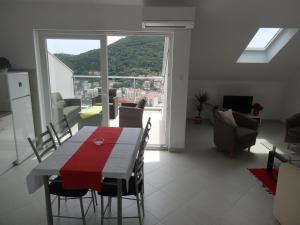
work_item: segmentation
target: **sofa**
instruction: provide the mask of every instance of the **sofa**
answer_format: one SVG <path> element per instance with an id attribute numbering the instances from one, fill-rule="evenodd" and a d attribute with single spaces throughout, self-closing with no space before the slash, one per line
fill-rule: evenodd
<path id="1" fill-rule="evenodd" d="M 218 109 L 214 109 L 213 113 L 214 117 L 214 143 L 218 149 L 220 149 L 229 152 L 232 157 L 236 152 L 243 150 L 247 148 L 249 152 L 251 146 L 255 145 L 258 132 L 258 123 L 256 120 L 252 119 L 246 115 L 233 111 L 232 114 L 234 118 L 235 125 L 230 123 L 226 121 L 221 117 Z"/>
<path id="2" fill-rule="evenodd" d="M 286 119 L 286 129 L 285 138 L 285 142 L 288 143 L 288 148 L 290 148 L 290 145 L 296 143 L 300 143 L 300 113 L 298 113 Z"/>
<path id="3" fill-rule="evenodd" d="M 276 194 L 274 200 L 273 213 L 274 217 L 279 221 L 281 225 L 296 225 L 300 224 L 300 168 L 296 166 L 289 163 L 285 163 L 280 165 L 278 176 Z"/>
<path id="4" fill-rule="evenodd" d="M 109 89 L 109 109 L 110 119 L 115 119 L 118 115 L 118 104 L 117 89 Z M 92 98 L 92 105 L 95 106 L 101 106 L 102 104 L 102 93 L 101 88 L 98 88 L 98 96 Z"/>
<path id="5" fill-rule="evenodd" d="M 58 92 L 55 92 L 51 93 L 51 101 L 52 121 L 53 123 L 57 123 L 63 119 L 65 114 L 69 124 L 71 127 L 73 126 L 79 122 L 80 118 L 79 112 L 81 111 L 81 100 L 77 98 L 63 99 L 60 93 Z"/>

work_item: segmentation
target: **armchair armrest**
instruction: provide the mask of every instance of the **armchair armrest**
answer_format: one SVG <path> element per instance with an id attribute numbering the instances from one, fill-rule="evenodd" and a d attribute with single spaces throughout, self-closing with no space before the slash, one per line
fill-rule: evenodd
<path id="1" fill-rule="evenodd" d="M 296 127 L 300 126 L 300 113 L 298 113 L 286 119 L 286 127 L 289 128 Z"/>
<path id="2" fill-rule="evenodd" d="M 237 112 L 233 112 L 234 117 L 236 122 L 238 125 L 239 126 L 251 129 L 253 130 L 257 130 L 258 128 L 258 121 L 255 120 L 247 116 Z"/>
<path id="3" fill-rule="evenodd" d="M 70 99 L 64 99 L 65 103 L 65 106 L 77 106 L 75 105 L 80 106 L 81 106 L 81 99 L 77 98 L 74 98 Z"/>

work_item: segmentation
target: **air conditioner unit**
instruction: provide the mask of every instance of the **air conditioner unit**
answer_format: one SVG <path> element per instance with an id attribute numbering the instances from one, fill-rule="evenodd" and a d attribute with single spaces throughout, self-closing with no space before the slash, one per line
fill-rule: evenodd
<path id="1" fill-rule="evenodd" d="M 190 29 L 194 28 L 194 22 L 189 20 L 185 21 L 177 21 L 174 20 L 170 21 L 143 21 L 142 23 L 142 27 L 143 29 L 150 28 L 159 28 L 176 29 Z"/>

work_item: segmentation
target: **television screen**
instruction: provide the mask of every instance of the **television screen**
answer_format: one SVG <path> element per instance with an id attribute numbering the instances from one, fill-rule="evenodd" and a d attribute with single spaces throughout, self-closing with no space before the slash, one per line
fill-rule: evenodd
<path id="1" fill-rule="evenodd" d="M 223 96 L 223 108 L 230 109 L 237 111 L 241 113 L 251 113 L 252 108 L 253 96 Z"/>

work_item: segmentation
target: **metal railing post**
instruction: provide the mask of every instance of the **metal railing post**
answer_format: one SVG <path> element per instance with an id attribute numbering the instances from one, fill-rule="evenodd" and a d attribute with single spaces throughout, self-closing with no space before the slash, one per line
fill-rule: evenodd
<path id="1" fill-rule="evenodd" d="M 134 82 L 134 102 L 136 102 L 136 80 L 137 79 L 133 78 Z"/>

